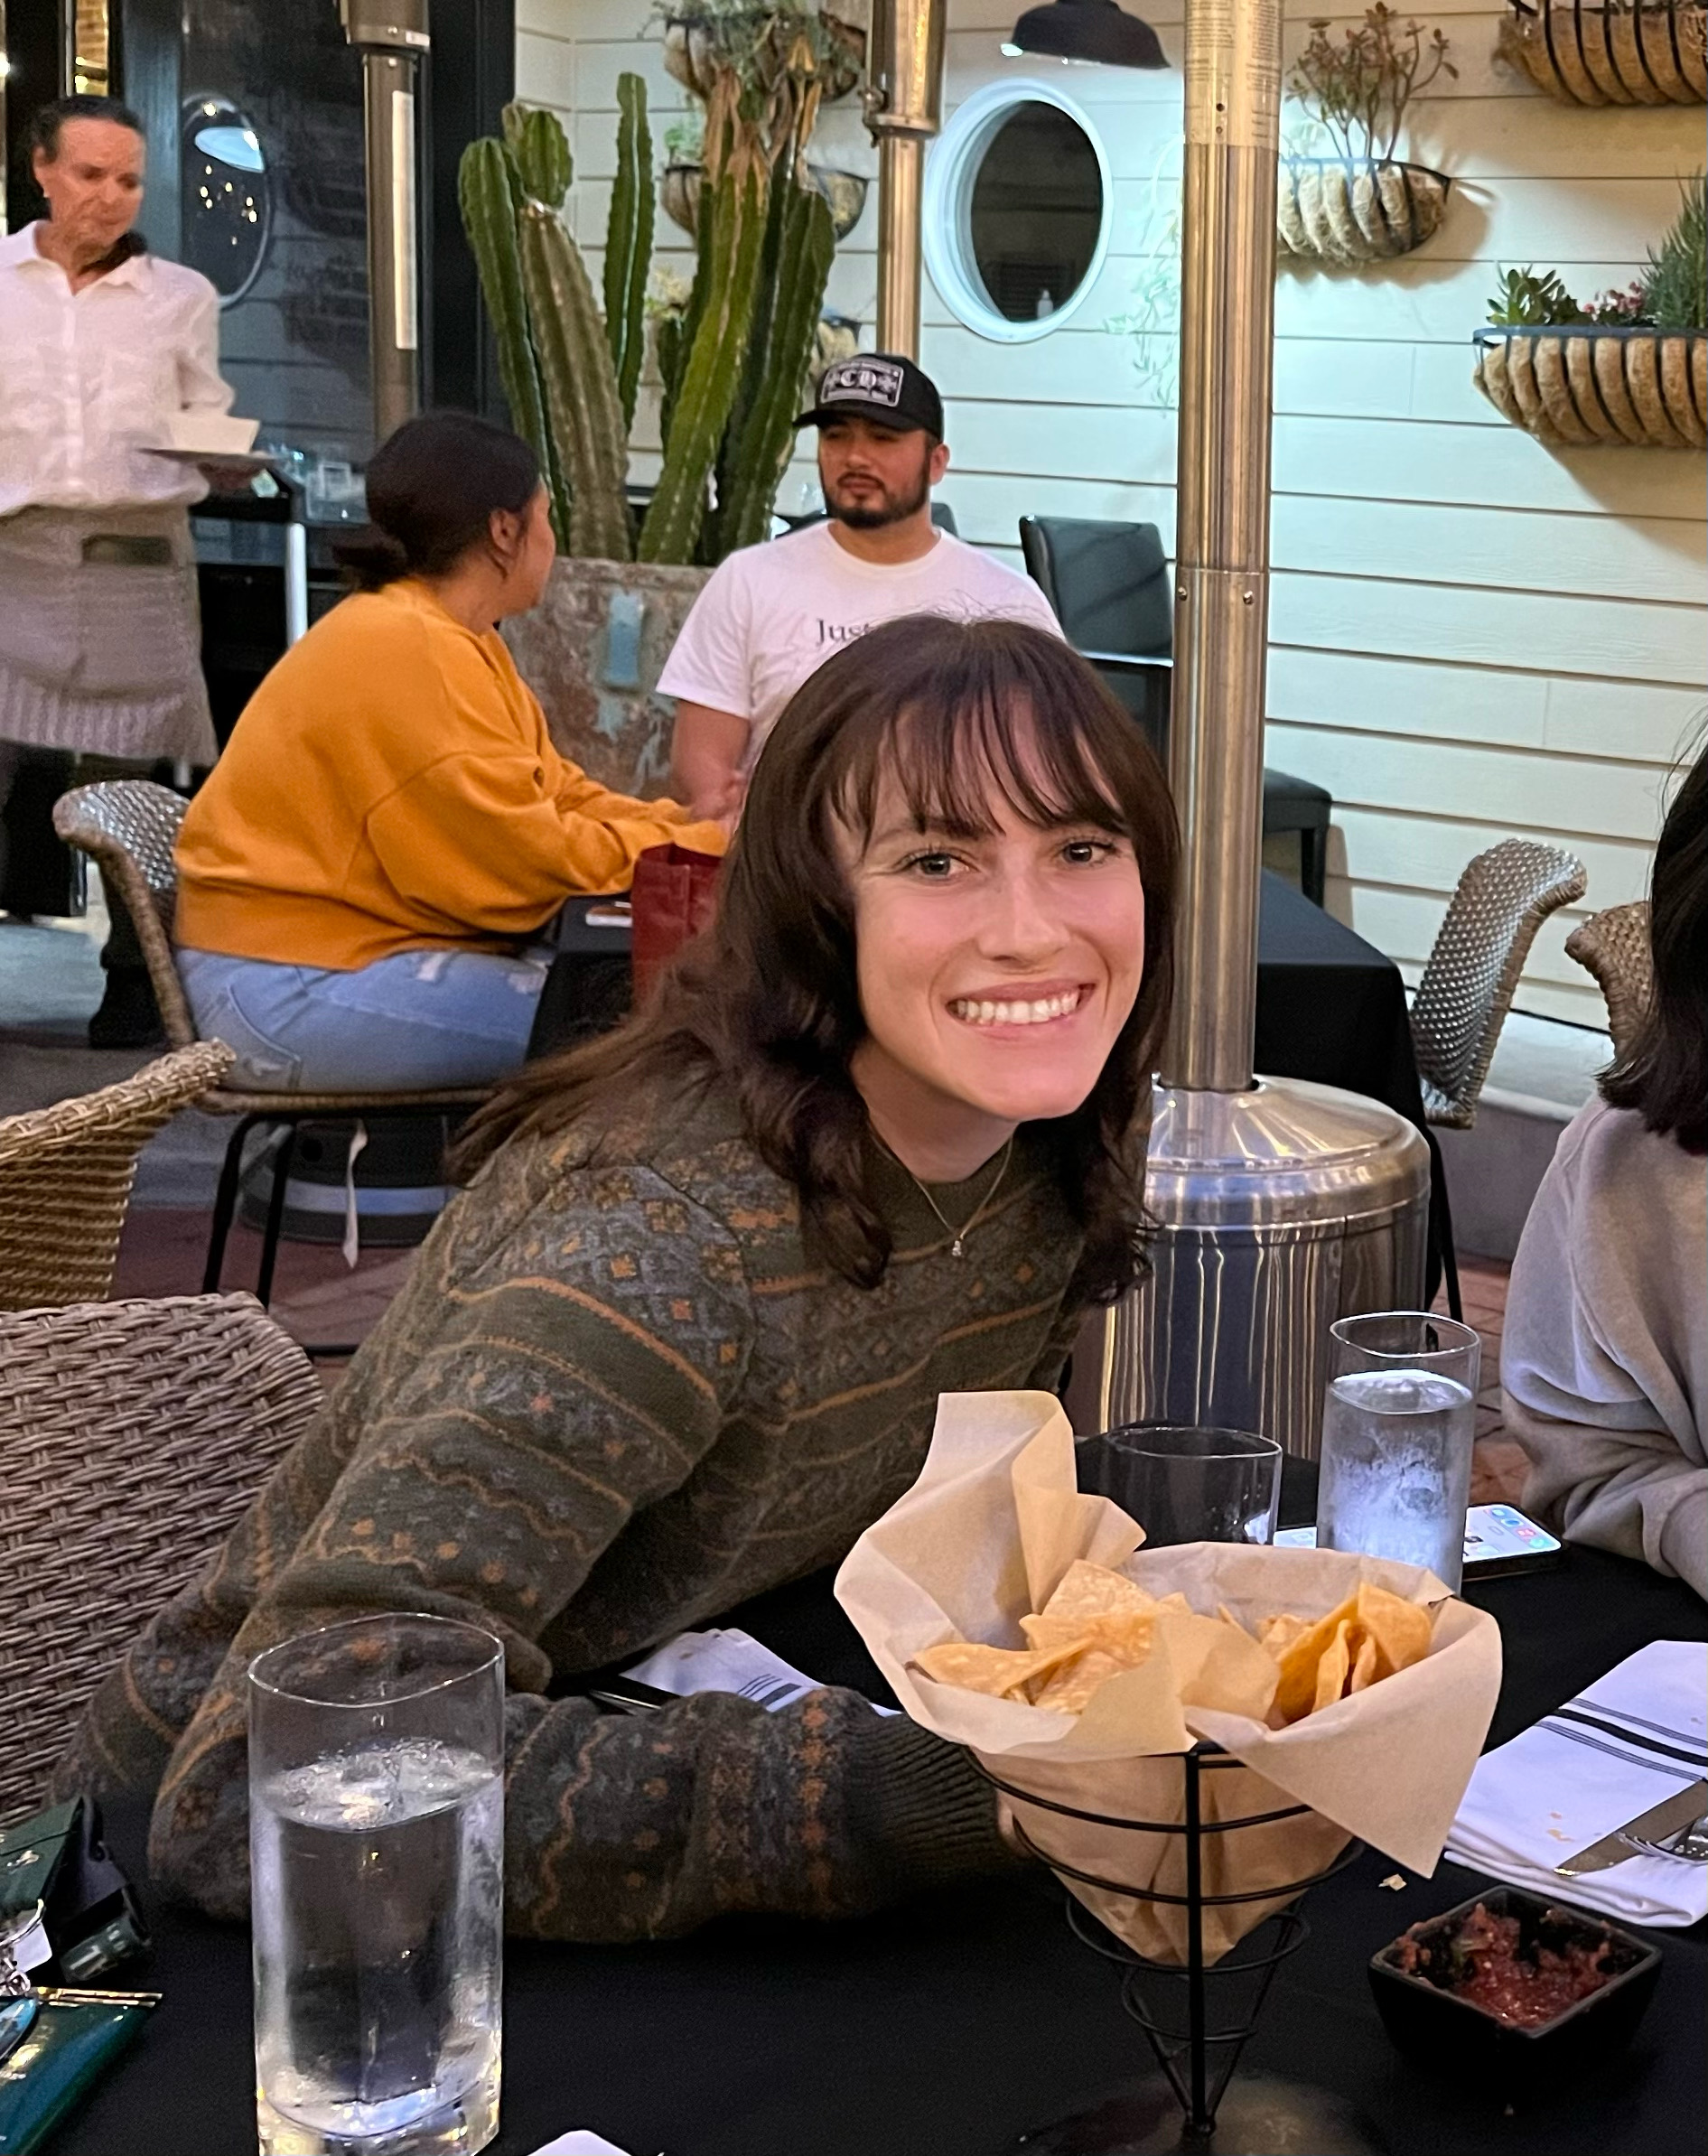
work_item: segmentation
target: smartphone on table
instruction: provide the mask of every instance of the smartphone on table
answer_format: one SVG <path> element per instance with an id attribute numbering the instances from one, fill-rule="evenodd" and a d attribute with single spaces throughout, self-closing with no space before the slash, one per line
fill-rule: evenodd
<path id="1" fill-rule="evenodd" d="M 1551 1533 L 1508 1503 L 1470 1507 L 1467 1515 L 1463 1560 L 1467 1577 L 1489 1578 L 1512 1573 L 1545 1568 L 1561 1561 L 1562 1545 Z M 1273 1538 L 1276 1546 L 1315 1547 L 1316 1527 L 1309 1526 L 1278 1530 Z"/>

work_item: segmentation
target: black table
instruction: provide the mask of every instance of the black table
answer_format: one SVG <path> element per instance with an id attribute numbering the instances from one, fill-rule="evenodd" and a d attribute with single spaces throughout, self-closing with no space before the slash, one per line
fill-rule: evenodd
<path id="1" fill-rule="evenodd" d="M 495 2156 L 525 2156 L 571 2126 L 587 2126 L 640 2156 L 994 2156 L 1021 2133 L 1087 2106 L 1148 2069 L 1143 2037 L 1119 2007 L 1117 1974 L 1069 1937 L 1059 1887 L 1041 1871 L 919 1898 L 875 1918 L 838 1926 L 728 1921 L 680 1942 L 633 1948 L 511 1947 L 507 1957 L 504 2121 Z M 1311 1937 L 1282 1972 L 1243 2064 L 1330 2088 L 1362 2107 L 1399 2156 L 1699 2156 L 1703 2146 L 1701 2038 L 1708 1990 L 1708 1927 L 1651 1934 L 1666 1955 L 1660 1988 L 1633 2047 L 1619 2062 L 1517 2117 L 1418 2072 L 1394 2052 L 1377 2021 L 1364 1970 L 1368 1956 L 1406 1926 L 1477 1891 L 1480 1877 L 1450 1865 L 1395 1893 L 1378 1885 L 1395 1867 L 1374 1852 L 1309 1897 Z M 57 2156 L 238 2156 L 254 2146 L 248 1945 L 244 1932 L 156 1908 L 154 1964 L 124 1980 L 166 1994 L 135 2049 L 55 2144 Z M 1485 1582 L 1472 1593 L 1503 1625 L 1507 1669 L 1490 1742 L 1506 1741 L 1652 1638 L 1708 1638 L 1708 1607 L 1678 1583 L 1594 1552 L 1573 1551 L 1559 1570 Z M 736 1619 L 803 1668 L 883 1698 L 884 1687 L 819 1575 L 749 1605 Z M 117 1853 L 140 1874 L 141 1817 L 109 1821 Z M 1304 1493 L 1290 1473 L 1293 1513 Z"/>

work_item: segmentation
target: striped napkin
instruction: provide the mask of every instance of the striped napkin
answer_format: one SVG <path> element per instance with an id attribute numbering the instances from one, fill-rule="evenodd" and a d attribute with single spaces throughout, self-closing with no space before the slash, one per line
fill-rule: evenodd
<path id="1" fill-rule="evenodd" d="M 1553 1867 L 1708 1774 L 1708 1643 L 1661 1640 L 1647 1645 L 1535 1726 L 1479 1759 L 1447 1840 L 1447 1856 L 1526 1890 L 1600 1911 L 1617 1919 L 1646 1926 L 1683 1927 L 1708 1918 L 1708 1864 L 1639 1853 L 1602 1871 L 1569 1880 Z"/>

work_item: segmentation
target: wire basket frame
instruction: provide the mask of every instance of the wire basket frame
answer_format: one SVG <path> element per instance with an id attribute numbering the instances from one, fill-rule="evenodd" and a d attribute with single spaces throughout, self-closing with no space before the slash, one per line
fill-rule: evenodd
<path id="1" fill-rule="evenodd" d="M 1144 2031 L 1156 2061 L 1181 2105 L 1187 2134 L 1206 2140 L 1214 2131 L 1219 2105 L 1257 2022 L 1280 1965 L 1304 1944 L 1310 1927 L 1296 1905 L 1309 1889 L 1342 1871 L 1363 1853 L 1364 1843 L 1353 1839 L 1329 1864 L 1305 1877 L 1235 1893 L 1206 1894 L 1203 1885 L 1203 1839 L 1306 1815 L 1311 1807 L 1299 1803 L 1218 1821 L 1203 1817 L 1201 1779 L 1206 1772 L 1242 1767 L 1245 1763 L 1208 1740 L 1181 1755 L 1184 1784 L 1183 1818 L 1171 1822 L 1127 1818 L 1096 1813 L 1039 1796 L 1001 1778 L 975 1755 L 974 1763 L 992 1786 L 1013 1801 L 1087 1823 L 1126 1831 L 1185 1836 L 1185 1894 L 1133 1886 L 1061 1863 L 1037 1846 L 1016 1818 L 1010 1828 L 1021 1848 L 1059 1877 L 1134 1900 L 1181 1907 L 1187 1911 L 1187 1960 L 1177 1965 L 1143 1955 L 1118 1940 L 1069 1893 L 1068 1925 L 1083 1945 L 1123 1968 L 1123 2007 Z M 1203 1918 L 1207 1908 L 1290 1899 L 1212 1965 L 1204 1959 Z M 1185 1986 L 1185 2020 L 1154 2011 L 1167 1990 L 1142 1988 L 1153 1980 L 1163 1987 Z M 1219 1980 L 1228 2003 L 1212 2027 L 1209 1984 Z"/>

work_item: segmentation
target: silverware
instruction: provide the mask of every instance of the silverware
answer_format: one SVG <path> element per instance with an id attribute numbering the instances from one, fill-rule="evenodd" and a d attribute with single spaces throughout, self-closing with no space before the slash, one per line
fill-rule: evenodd
<path id="1" fill-rule="evenodd" d="M 1657 1845 L 1676 1835 L 1693 1843 L 1708 1810 L 1708 1778 L 1681 1789 L 1554 1867 L 1557 1875 L 1576 1877 L 1602 1871 L 1640 1853 L 1664 1853 L 1698 1862 L 1694 1849 L 1660 1849 Z"/>

